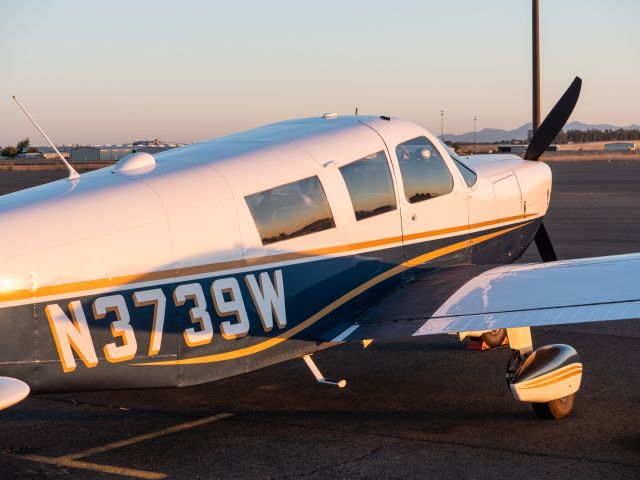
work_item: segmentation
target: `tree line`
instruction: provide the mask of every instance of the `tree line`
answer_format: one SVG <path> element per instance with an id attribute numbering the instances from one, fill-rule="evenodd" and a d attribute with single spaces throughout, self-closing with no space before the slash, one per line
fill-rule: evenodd
<path id="1" fill-rule="evenodd" d="M 634 129 L 627 130 L 623 129 L 610 129 L 602 130 L 596 129 L 584 130 L 573 130 L 561 131 L 555 139 L 553 143 L 557 144 L 576 143 L 612 141 L 627 141 L 640 140 L 640 129 Z"/>
<path id="2" fill-rule="evenodd" d="M 6 146 L 0 150 L 0 156 L 12 158 L 17 156 L 20 153 L 24 151 L 30 153 L 37 152 L 39 151 L 37 147 L 30 147 L 30 139 L 28 137 L 18 142 L 15 146 Z"/>

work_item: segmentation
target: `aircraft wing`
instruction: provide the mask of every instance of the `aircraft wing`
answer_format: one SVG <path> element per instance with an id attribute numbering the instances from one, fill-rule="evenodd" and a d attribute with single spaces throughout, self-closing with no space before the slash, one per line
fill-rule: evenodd
<path id="1" fill-rule="evenodd" d="M 521 264 L 496 267 L 464 266 L 426 274 L 398 288 L 376 305 L 356 323 L 331 332 L 333 341 L 343 341 L 399 337 L 506 328 L 631 319 L 640 319 L 640 254 L 590 258 L 534 264 Z"/>

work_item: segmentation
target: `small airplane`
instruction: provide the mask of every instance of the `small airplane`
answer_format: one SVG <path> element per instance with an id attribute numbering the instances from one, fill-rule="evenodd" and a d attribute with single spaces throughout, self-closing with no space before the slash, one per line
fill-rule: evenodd
<path id="1" fill-rule="evenodd" d="M 502 345 L 506 334 L 512 353 L 507 369 L 508 386 L 517 400 L 531 403 L 539 418 L 562 418 L 570 413 L 583 373 L 578 353 L 569 345 L 549 345 L 533 350 L 531 326 L 640 318 L 640 254 L 558 261 L 543 222 L 551 197 L 552 177 L 548 165 L 537 161 L 567 121 L 580 95 L 581 79 L 576 78 L 532 138 L 523 160 L 515 155 L 478 155 L 460 158 L 431 133 L 409 121 L 389 116 L 324 116 L 286 121 L 156 154 L 133 152 L 114 166 L 79 175 L 70 167 L 69 178 L 0 197 L 0 312 L 0 409 L 17 403 L 29 394 L 193 385 L 233 376 L 296 358 L 303 358 L 319 382 L 343 387 L 347 382 L 325 378 L 310 356 L 315 352 L 350 342 L 450 333 L 480 337 L 491 346 Z M 513 265 L 533 241 L 544 262 Z"/>

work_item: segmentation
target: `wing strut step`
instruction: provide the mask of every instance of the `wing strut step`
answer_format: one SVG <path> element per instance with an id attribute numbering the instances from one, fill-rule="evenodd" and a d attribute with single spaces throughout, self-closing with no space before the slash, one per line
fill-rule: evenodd
<path id="1" fill-rule="evenodd" d="M 317 382 L 319 383 L 336 386 L 340 388 L 344 388 L 347 383 L 344 379 L 339 380 L 335 380 L 329 379 L 324 377 L 315 363 L 311 357 L 312 354 L 308 354 L 303 356 L 304 361 L 314 376 Z"/>

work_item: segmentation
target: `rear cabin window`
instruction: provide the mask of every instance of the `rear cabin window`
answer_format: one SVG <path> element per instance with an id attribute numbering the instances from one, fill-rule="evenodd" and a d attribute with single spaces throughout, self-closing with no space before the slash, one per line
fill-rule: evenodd
<path id="1" fill-rule="evenodd" d="M 387 158 L 382 150 L 346 165 L 339 169 L 345 181 L 354 209 L 356 220 L 361 220 L 397 209 L 395 192 Z"/>
<path id="2" fill-rule="evenodd" d="M 318 177 L 314 176 L 250 195 L 245 197 L 263 244 L 265 245 L 329 229 L 336 226 L 324 190 Z"/>
<path id="3" fill-rule="evenodd" d="M 396 148 L 396 152 L 404 186 L 405 196 L 410 203 L 415 203 L 451 193 L 453 187 L 453 179 L 443 159 L 434 145 L 425 137 L 418 137 L 399 144 Z"/>

